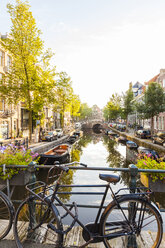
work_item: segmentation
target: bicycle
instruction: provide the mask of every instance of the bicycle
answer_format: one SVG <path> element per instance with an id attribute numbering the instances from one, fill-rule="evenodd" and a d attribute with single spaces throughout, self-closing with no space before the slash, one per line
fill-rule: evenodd
<path id="1" fill-rule="evenodd" d="M 9 232 L 12 226 L 13 221 L 14 217 L 14 207 L 12 203 L 6 194 L 1 191 L 0 192 L 0 240 L 2 240 Z"/>
<path id="2" fill-rule="evenodd" d="M 106 181 L 105 191 L 94 223 L 89 223 L 85 225 L 79 220 L 78 215 L 77 206 L 75 201 L 69 209 L 58 197 L 58 191 L 60 187 L 60 181 L 63 173 L 67 173 L 69 169 L 67 166 L 76 163 L 83 165 L 82 163 L 75 162 L 62 165 L 55 165 L 49 170 L 48 177 L 51 178 L 56 178 L 56 183 L 52 185 L 48 185 L 41 181 L 27 185 L 26 188 L 31 195 L 21 203 L 16 213 L 14 223 L 14 235 L 17 247 L 19 248 L 34 247 L 29 245 L 47 242 L 54 245 L 59 248 L 64 247 L 64 237 L 73 227 L 76 223 L 82 227 L 82 235 L 84 239 L 84 244 L 80 245 L 79 248 L 85 247 L 92 243 L 102 242 L 106 248 L 120 247 L 124 248 L 129 247 L 139 247 L 137 248 L 148 247 L 145 243 L 146 235 L 148 234 L 154 233 L 150 241 L 149 248 L 159 248 L 162 239 L 163 229 L 163 221 L 159 209 L 150 199 L 151 191 L 142 191 L 141 188 L 137 188 L 136 193 L 120 194 L 125 188 L 121 189 L 114 193 L 110 184 L 117 184 L 120 180 L 120 176 L 118 175 L 99 174 L 100 179 Z M 112 200 L 103 211 L 103 206 L 109 189 L 112 194 Z M 72 223 L 67 227 L 63 226 L 62 220 L 69 214 L 73 219 Z M 61 216 L 57 207 L 57 203 L 66 211 L 64 215 Z"/>

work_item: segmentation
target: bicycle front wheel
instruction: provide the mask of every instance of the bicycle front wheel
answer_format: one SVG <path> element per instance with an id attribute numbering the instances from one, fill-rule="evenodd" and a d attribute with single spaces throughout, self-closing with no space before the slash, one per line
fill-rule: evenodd
<path id="1" fill-rule="evenodd" d="M 56 247 L 62 247 L 63 238 L 63 234 L 58 234 L 53 230 L 49 228 L 49 224 L 53 225 L 57 229 L 62 231 L 62 225 L 59 219 L 59 216 L 57 216 L 58 211 L 55 212 L 53 208 L 47 204 L 48 203 L 43 202 L 36 197 L 30 197 L 21 203 L 16 213 L 14 224 L 14 236 L 16 241 L 17 247 L 22 248 L 36 247 L 36 244 L 53 244 L 55 248 Z"/>
<path id="2" fill-rule="evenodd" d="M 1 191 L 0 192 L 0 224 L 1 222 L 0 229 L 0 240 L 4 238 L 9 232 L 11 228 L 14 216 L 14 208 L 12 204 L 6 195 Z"/>
<path id="3" fill-rule="evenodd" d="M 150 203 L 142 198 L 138 196 L 128 196 L 130 195 L 118 198 L 118 206 L 114 200 L 108 205 L 103 214 L 100 221 L 101 230 L 101 234 L 106 236 L 104 240 L 105 247 L 110 248 L 122 247 L 123 248 L 133 247 L 142 248 L 158 248 L 161 242 L 163 232 L 162 219 L 160 214 L 156 207 L 155 207 Z"/>

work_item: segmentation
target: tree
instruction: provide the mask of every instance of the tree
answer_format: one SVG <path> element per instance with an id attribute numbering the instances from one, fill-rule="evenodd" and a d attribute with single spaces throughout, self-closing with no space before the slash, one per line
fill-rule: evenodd
<path id="1" fill-rule="evenodd" d="M 43 42 L 40 37 L 41 31 L 36 27 L 36 23 L 31 11 L 30 10 L 30 6 L 27 2 L 25 3 L 21 2 L 21 0 L 16 0 L 16 5 L 9 4 L 7 5 L 8 11 L 11 17 L 12 26 L 11 29 L 10 38 L 5 39 L 5 47 L 10 53 L 12 57 L 12 65 L 10 71 L 6 74 L 5 84 L 1 85 L 0 91 L 7 97 L 8 101 L 12 102 L 16 102 L 21 101 L 25 103 L 25 107 L 29 112 L 29 136 L 30 142 L 32 135 L 32 113 L 37 111 L 42 108 L 44 104 L 48 99 L 51 94 L 50 94 L 54 87 L 54 82 L 53 78 L 54 74 L 54 70 L 47 69 L 50 59 L 51 55 L 48 51 L 45 55 L 43 52 Z M 42 59 L 44 65 L 43 68 L 39 65 L 39 61 Z"/>
<path id="2" fill-rule="evenodd" d="M 71 79 L 67 74 L 66 72 L 60 72 L 58 75 L 59 77 L 56 82 L 56 88 L 57 86 L 56 93 L 56 97 L 57 95 L 56 101 L 57 99 L 56 106 L 58 108 L 60 112 L 61 118 L 61 126 L 64 127 L 64 116 L 65 112 L 70 110 L 70 106 L 72 99 L 72 92 L 73 92 Z"/>
<path id="3" fill-rule="evenodd" d="M 80 109 L 80 100 L 78 95 L 74 94 L 72 94 L 71 99 L 70 110 L 72 118 L 73 118 L 80 115 L 79 111 Z"/>
<path id="4" fill-rule="evenodd" d="M 161 112 L 165 111 L 165 95 L 162 87 L 159 83 L 153 82 L 151 83 L 150 83 L 147 90 L 145 91 L 144 96 L 144 103 L 139 104 L 137 108 L 138 112 L 143 113 L 145 119 L 147 119 L 151 118 L 151 132 L 153 135 L 154 129 L 154 116 L 156 116 Z"/>
<path id="5" fill-rule="evenodd" d="M 109 122 L 109 119 L 118 119 L 116 118 L 120 115 L 121 103 L 121 97 L 116 93 L 117 94 L 112 94 L 112 96 L 108 102 L 105 108 L 104 109 L 104 115 L 106 119 L 108 119 Z"/>
<path id="6" fill-rule="evenodd" d="M 85 120 L 86 118 L 90 118 L 92 114 L 92 108 L 89 107 L 87 103 L 82 103 L 80 107 L 80 118 L 81 120 Z"/>
<path id="7" fill-rule="evenodd" d="M 133 97 L 134 99 L 132 88 L 132 84 L 130 84 L 129 88 L 123 96 L 123 108 L 121 108 L 121 114 L 126 121 L 126 127 L 128 124 L 128 115 L 134 110 Z"/>

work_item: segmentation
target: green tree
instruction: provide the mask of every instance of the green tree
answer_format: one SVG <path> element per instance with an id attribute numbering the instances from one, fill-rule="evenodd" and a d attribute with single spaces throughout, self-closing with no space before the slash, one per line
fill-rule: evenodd
<path id="1" fill-rule="evenodd" d="M 106 119 L 108 119 L 109 122 L 109 119 L 118 119 L 116 118 L 120 115 L 121 103 L 121 97 L 116 93 L 117 94 L 113 94 L 112 97 L 111 97 L 103 111 L 104 111 L 104 115 Z"/>
<path id="2" fill-rule="evenodd" d="M 40 37 L 41 31 L 37 28 L 35 20 L 30 9 L 30 5 L 19 0 L 16 0 L 16 5 L 9 4 L 7 5 L 8 11 L 10 15 L 12 24 L 10 35 L 10 38 L 5 39 L 5 48 L 8 50 L 12 57 L 12 65 L 9 72 L 6 76 L 5 84 L 1 85 L 0 92 L 7 97 L 8 101 L 12 102 L 16 102 L 20 101 L 24 102 L 26 108 L 29 112 L 29 136 L 30 142 L 32 135 L 32 113 L 37 111 L 42 108 L 45 101 L 52 94 L 49 94 L 54 87 L 53 74 L 54 76 L 54 70 L 47 69 L 51 55 L 48 51 L 45 56 L 43 53 L 43 42 Z M 43 68 L 39 66 L 39 62 L 42 58 L 44 64 Z"/>
<path id="3" fill-rule="evenodd" d="M 81 114 L 79 113 L 80 107 L 80 101 L 79 96 L 73 93 L 71 97 L 70 111 L 71 113 L 72 119 L 75 117 L 77 117 Z"/>
<path id="4" fill-rule="evenodd" d="M 107 105 L 103 108 L 103 115 L 105 120 L 109 122 L 109 109 Z"/>
<path id="5" fill-rule="evenodd" d="M 72 99 L 72 95 L 73 91 L 71 79 L 67 74 L 66 72 L 60 72 L 58 75 L 59 77 L 56 82 L 56 98 L 57 102 L 56 103 L 56 107 L 59 109 L 61 117 L 61 125 L 63 128 L 64 124 L 64 116 L 65 112 L 70 111 L 70 106 Z"/>
<path id="6" fill-rule="evenodd" d="M 91 117 L 92 113 L 92 108 L 89 107 L 87 103 L 82 103 L 80 107 L 80 119 L 83 120 L 84 120 Z"/>
<path id="7" fill-rule="evenodd" d="M 130 84 L 129 88 L 123 96 L 123 108 L 121 108 L 121 113 L 122 117 L 126 120 L 126 127 L 128 124 L 128 115 L 133 112 L 134 108 L 134 104 L 133 101 L 134 97 L 132 89 L 132 84 Z"/>
<path id="8" fill-rule="evenodd" d="M 154 131 L 154 116 L 156 116 L 161 112 L 165 111 L 165 94 L 162 87 L 159 83 L 153 82 L 151 83 L 150 83 L 147 90 L 145 91 L 144 96 L 144 102 L 137 105 L 137 111 L 142 114 L 143 112 L 143 118 L 147 119 L 151 118 L 151 133 L 155 132 Z"/>

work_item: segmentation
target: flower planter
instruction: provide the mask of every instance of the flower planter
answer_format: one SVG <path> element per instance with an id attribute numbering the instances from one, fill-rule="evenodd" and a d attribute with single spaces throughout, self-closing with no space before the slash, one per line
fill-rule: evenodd
<path id="1" fill-rule="evenodd" d="M 162 180 L 158 179 L 154 182 L 153 183 L 152 179 L 150 175 L 143 174 L 145 173 L 140 173 L 140 176 L 141 182 L 144 186 L 149 188 L 154 192 L 165 192 L 165 180 Z"/>
<path id="2" fill-rule="evenodd" d="M 17 186 L 26 185 L 29 181 L 30 177 L 30 173 L 26 170 L 27 171 L 19 171 L 18 174 L 14 175 L 9 181 L 10 185 Z M 0 185 L 6 185 L 6 180 L 0 179 Z"/>

